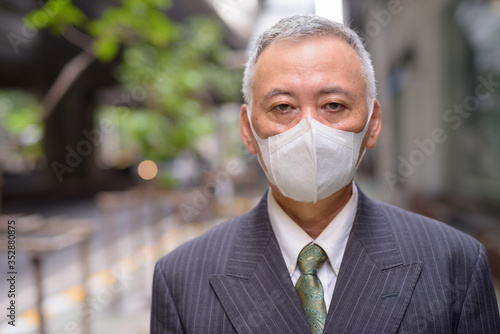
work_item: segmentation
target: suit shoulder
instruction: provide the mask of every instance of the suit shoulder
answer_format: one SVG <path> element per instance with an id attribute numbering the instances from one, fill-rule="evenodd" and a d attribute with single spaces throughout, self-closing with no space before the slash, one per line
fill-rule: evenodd
<path id="1" fill-rule="evenodd" d="M 481 245 L 475 238 L 449 225 L 437 220 L 415 213 L 385 203 L 377 202 L 385 217 L 392 232 L 402 245 L 401 249 L 411 249 L 410 245 L 422 252 L 432 252 L 435 257 L 438 254 L 452 256 L 461 256 L 469 258 L 472 261 L 477 258 Z"/>

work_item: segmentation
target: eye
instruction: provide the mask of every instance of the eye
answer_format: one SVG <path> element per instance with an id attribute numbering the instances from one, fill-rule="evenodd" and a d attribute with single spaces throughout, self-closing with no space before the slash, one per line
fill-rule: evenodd
<path id="1" fill-rule="evenodd" d="M 290 105 L 286 104 L 282 104 L 278 105 L 274 108 L 281 112 L 285 112 L 289 111 L 292 107 Z"/>
<path id="2" fill-rule="evenodd" d="M 325 108 L 331 111 L 336 111 L 340 110 L 343 106 L 342 104 L 338 103 L 331 102 L 333 103 L 329 103 L 325 105 Z"/>

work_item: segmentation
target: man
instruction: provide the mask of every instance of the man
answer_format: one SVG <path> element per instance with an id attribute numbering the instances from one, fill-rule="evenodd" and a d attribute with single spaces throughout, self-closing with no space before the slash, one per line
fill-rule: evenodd
<path id="1" fill-rule="evenodd" d="M 356 34 L 347 27 L 316 16 L 295 16 L 281 21 L 262 35 L 246 68 L 243 89 L 246 103 L 241 108 L 240 129 L 243 142 L 250 153 L 256 154 L 270 182 L 270 189 L 252 211 L 218 226 L 202 236 L 181 246 L 158 262 L 155 270 L 151 322 L 151 333 L 485 333 L 500 333 L 500 320 L 485 248 L 472 238 L 444 224 L 367 198 L 353 183 L 353 175 L 366 148 L 374 148 L 381 129 L 381 110 L 375 95 L 375 81 L 370 58 Z"/>

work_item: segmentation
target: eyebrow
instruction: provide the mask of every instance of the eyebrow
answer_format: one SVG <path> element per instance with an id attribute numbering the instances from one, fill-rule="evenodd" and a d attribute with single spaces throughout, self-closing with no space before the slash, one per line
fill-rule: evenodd
<path id="1" fill-rule="evenodd" d="M 333 87 L 322 90 L 319 93 L 319 95 L 337 94 L 341 94 L 346 96 L 350 99 L 353 95 L 352 93 L 340 87 L 336 86 L 337 87 Z M 263 101 L 265 101 L 279 95 L 293 96 L 294 95 L 292 92 L 284 90 L 278 89 L 273 89 L 263 97 Z"/>
<path id="2" fill-rule="evenodd" d="M 293 96 L 293 94 L 291 92 L 277 89 L 273 89 L 273 90 L 266 94 L 263 99 L 264 101 L 276 96 L 281 95 Z"/>

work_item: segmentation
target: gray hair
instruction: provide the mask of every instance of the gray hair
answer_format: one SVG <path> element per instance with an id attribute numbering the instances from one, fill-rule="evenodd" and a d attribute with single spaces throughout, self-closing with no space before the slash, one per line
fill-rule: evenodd
<path id="1" fill-rule="evenodd" d="M 316 15 L 295 15 L 281 20 L 261 35 L 256 42 L 256 46 L 250 55 L 245 68 L 242 91 L 245 101 L 250 111 L 253 96 L 252 88 L 255 72 L 256 63 L 262 53 L 272 42 L 282 40 L 288 40 L 296 38 L 322 36 L 330 36 L 338 38 L 348 43 L 355 51 L 361 63 L 362 69 L 362 74 L 365 82 L 368 107 L 373 108 L 373 100 L 376 96 L 376 85 L 373 67 L 370 55 L 366 50 L 359 36 L 351 29 L 344 25 Z"/>

